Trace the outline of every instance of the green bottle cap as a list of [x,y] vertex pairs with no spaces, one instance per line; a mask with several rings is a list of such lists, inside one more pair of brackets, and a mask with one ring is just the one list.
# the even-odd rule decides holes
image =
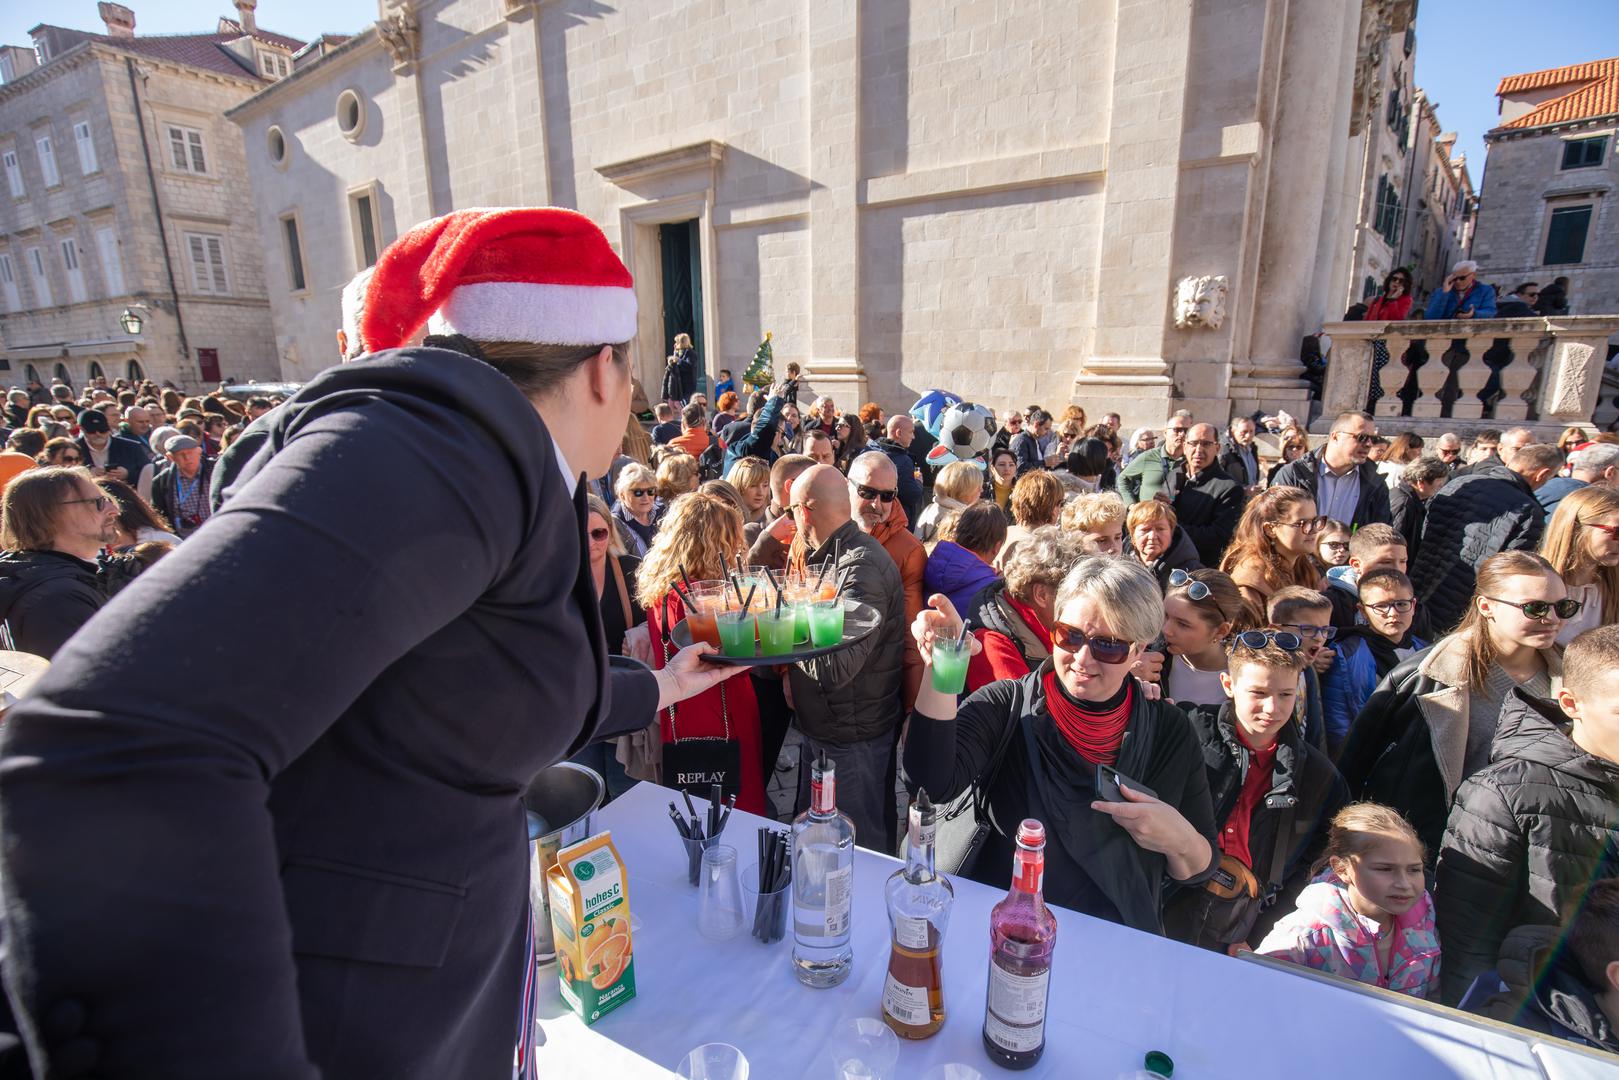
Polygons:
[[1174,1065],[1172,1058],[1164,1052],[1155,1050],[1149,1052],[1145,1055],[1144,1064],[1147,1071],[1169,1079],[1173,1075]]

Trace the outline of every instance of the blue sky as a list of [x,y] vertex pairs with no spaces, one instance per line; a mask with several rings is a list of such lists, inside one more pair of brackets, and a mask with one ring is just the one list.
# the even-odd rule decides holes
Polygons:
[[[1437,104],[1441,126],[1459,133],[1458,145],[1466,152],[1475,186],[1480,182],[1484,157],[1482,134],[1497,122],[1496,83],[1504,75],[1619,55],[1619,0],[1419,0],[1416,80]],[[306,39],[323,32],[351,32],[376,19],[376,0],[260,0],[257,17],[266,28]],[[48,7],[30,0],[0,0],[0,44],[28,44],[27,30],[41,20],[83,29],[100,28],[95,0],[52,0]],[[200,32],[211,29],[220,14],[234,15],[230,0],[134,0],[138,33]]]
[[1495,85],[1506,75],[1619,56],[1619,0],[1419,0],[1415,80],[1437,106],[1438,121],[1445,130],[1458,132],[1458,146],[1467,153],[1469,172],[1476,189],[1480,186],[1485,152],[1482,134],[1499,123]]

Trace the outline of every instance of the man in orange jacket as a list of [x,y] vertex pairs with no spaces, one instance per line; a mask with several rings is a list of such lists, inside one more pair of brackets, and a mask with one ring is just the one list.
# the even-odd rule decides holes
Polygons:
[[[898,500],[898,474],[893,462],[884,454],[868,453],[855,456],[849,470],[853,516],[860,529],[881,543],[899,569],[904,590],[907,624],[913,621],[925,605],[923,580],[927,559],[925,547],[909,530],[906,513]],[[913,639],[907,634],[904,658],[904,702],[907,712],[913,708],[923,672],[921,659]]]

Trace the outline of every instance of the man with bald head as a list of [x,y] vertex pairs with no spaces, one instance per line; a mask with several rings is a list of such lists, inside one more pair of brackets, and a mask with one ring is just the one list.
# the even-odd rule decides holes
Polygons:
[[792,516],[788,511],[792,486],[799,476],[817,463],[804,454],[788,454],[780,458],[771,466],[770,479],[771,504],[767,521],[763,524],[751,523],[744,526],[745,541],[750,545],[747,559],[748,565],[763,565],[779,571],[788,568],[789,548],[797,532]]
[[1222,555],[1234,534],[1243,509],[1243,487],[1218,464],[1219,431],[1212,423],[1196,423],[1190,429],[1186,438],[1183,457],[1175,466],[1164,492],[1175,511],[1179,523],[1196,546],[1200,560],[1207,566],[1218,566]]
[[809,761],[823,750],[836,765],[838,808],[850,816],[860,845],[887,853],[893,850],[897,817],[894,792],[898,732],[904,715],[901,698],[905,639],[909,637],[903,588],[897,566],[880,543],[855,525],[848,480],[833,467],[817,464],[800,475],[792,487],[791,506],[806,565],[815,566],[830,558],[835,561],[828,578],[844,581],[843,598],[874,608],[880,620],[877,629],[851,647],[818,658],[799,661],[787,669],[790,695],[802,741],[798,810],[809,805]]
[[[855,522],[862,531],[880,542],[898,567],[904,592],[906,624],[910,625],[925,605],[923,582],[928,555],[922,543],[910,532],[905,512],[897,502],[897,472],[885,455],[862,454],[853,459],[848,476],[852,511]],[[904,698],[907,715],[913,705],[923,672],[921,659],[912,636],[906,634]]]
[[896,413],[887,419],[884,437],[872,441],[867,453],[882,452],[895,467],[899,503],[904,508],[907,521],[914,522],[919,515],[923,489],[916,465],[910,454],[910,447],[915,438],[915,422],[907,413]]

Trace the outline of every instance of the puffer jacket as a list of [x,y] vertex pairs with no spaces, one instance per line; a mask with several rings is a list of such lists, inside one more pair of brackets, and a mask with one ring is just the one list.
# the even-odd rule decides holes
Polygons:
[[1569,953],[1558,948],[1562,935],[1557,926],[1522,926],[1511,931],[1503,941],[1495,971],[1484,976],[1482,989],[1468,993],[1490,995],[1467,1006],[1469,1011],[1544,1034],[1619,1054],[1619,1032],[1603,1011],[1591,987],[1583,979]]
[[950,599],[958,614],[965,615],[970,612],[972,604],[979,591],[998,580],[999,576],[992,566],[976,555],[951,541],[941,541],[936,545],[926,561],[923,580],[925,595],[941,593]]
[[[1285,725],[1277,741],[1270,789],[1254,809],[1249,828],[1250,868],[1263,886],[1270,886],[1268,902],[1304,884],[1308,868],[1325,843],[1325,825],[1349,799],[1346,785],[1326,755],[1306,742],[1296,723]],[[1199,706],[1186,709],[1201,747],[1218,834],[1226,830],[1248,774],[1251,753],[1238,737],[1233,706],[1229,702],[1218,708]],[[1188,943],[1209,946],[1202,935],[1210,893],[1200,890],[1180,890],[1171,897],[1164,915],[1167,935]],[[1278,841],[1288,844],[1278,881],[1269,881]],[[1287,837],[1279,837],[1278,833],[1289,808],[1294,816]]]
[[[1389,524],[1392,519],[1388,488],[1375,463],[1369,460],[1357,466],[1360,484],[1359,496],[1351,520],[1347,523],[1352,529],[1373,523]],[[1318,451],[1309,451],[1280,467],[1270,478],[1269,486],[1291,486],[1304,489],[1316,500],[1320,511],[1318,494],[1320,469],[1320,459]]]
[[1051,633],[1031,608],[1013,596],[1003,580],[996,580],[984,588],[974,599],[964,617],[967,628],[980,643],[981,651],[970,659],[966,687],[969,694],[990,683],[1004,678],[1020,678],[1049,658],[1052,650]]
[[1491,751],[1491,764],[1463,783],[1452,809],[1438,861],[1437,884],[1440,923],[1449,960],[1443,988],[1446,1002],[1457,1001],[1473,979],[1494,964],[1507,931],[1526,924],[1558,926],[1570,902],[1592,881],[1619,875],[1619,765],[1585,752],[1563,732],[1566,719],[1557,705],[1514,690],[1504,704]]
[[1275,956],[1316,970],[1425,999],[1437,997],[1441,965],[1439,939],[1435,931],[1433,899],[1427,892],[1409,911],[1395,919],[1397,935],[1388,970],[1382,970],[1376,955],[1377,923],[1356,913],[1348,901],[1347,886],[1328,868],[1322,871],[1300,895],[1296,910],[1279,921],[1255,951],[1262,955]]
[[1453,478],[1428,502],[1419,547],[1408,572],[1417,589],[1417,630],[1431,637],[1450,631],[1465,612],[1474,587],[1476,567],[1487,557],[1508,550],[1534,551],[1541,539],[1545,515],[1528,482],[1499,462],[1484,462]]
[[[1392,669],[1359,712],[1337,764],[1354,797],[1386,804],[1400,811],[1419,833],[1431,860],[1439,850],[1453,798],[1462,784],[1469,718],[1470,695],[1466,673],[1467,634],[1453,634]],[[1554,695],[1562,683],[1561,657],[1555,648],[1541,652]]]
[[818,549],[807,553],[808,562],[817,563],[831,555],[836,544],[842,550],[833,573],[848,573],[844,597],[875,607],[882,621],[878,628],[862,640],[841,651],[797,662],[788,669],[799,730],[814,739],[844,745],[869,740],[892,732],[904,717],[901,700],[905,639],[910,635],[905,620],[905,597],[898,567],[879,541],[866,534],[851,520],[834,532]]
[[51,660],[58,649],[106,603],[107,595],[98,579],[96,565],[60,551],[13,551],[0,553],[0,616],[9,626],[17,650]]

